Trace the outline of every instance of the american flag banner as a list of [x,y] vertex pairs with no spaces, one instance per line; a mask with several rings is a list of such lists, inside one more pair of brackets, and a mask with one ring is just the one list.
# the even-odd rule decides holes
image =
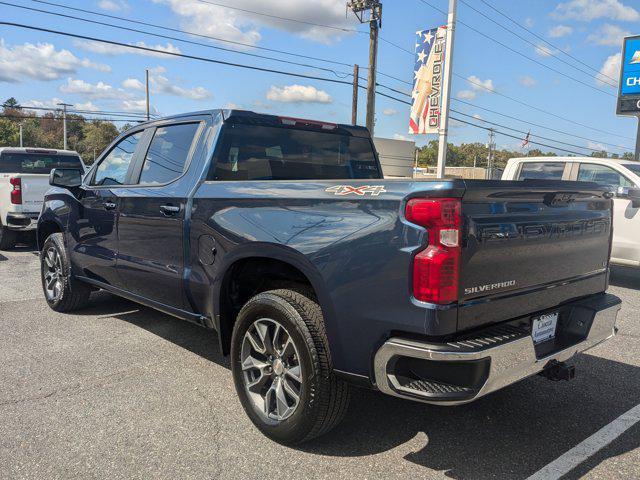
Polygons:
[[441,108],[441,94],[445,57],[446,25],[435,28],[416,32],[417,37],[415,49],[416,53],[414,71],[414,80],[412,94],[412,104],[410,117],[409,134],[437,134],[440,126]]

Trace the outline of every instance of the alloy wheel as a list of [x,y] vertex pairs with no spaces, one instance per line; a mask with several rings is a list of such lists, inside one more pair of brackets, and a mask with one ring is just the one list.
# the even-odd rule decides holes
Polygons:
[[284,326],[275,320],[266,318],[262,318],[253,322],[243,337],[241,353],[241,364],[246,392],[257,410],[271,420],[282,421],[290,417],[295,411],[300,401],[303,378],[298,350],[291,336]]
[[48,300],[56,300],[61,296],[63,284],[63,275],[61,258],[58,252],[54,247],[50,247],[43,255],[43,260],[45,265],[44,280],[45,292]]

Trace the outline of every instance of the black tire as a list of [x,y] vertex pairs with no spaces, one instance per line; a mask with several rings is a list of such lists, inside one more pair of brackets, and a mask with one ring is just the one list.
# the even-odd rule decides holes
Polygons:
[[4,226],[0,226],[0,250],[6,251],[14,248],[17,240],[16,232],[11,230]]
[[[249,300],[240,311],[233,329],[231,347],[232,372],[236,389],[242,405],[252,422],[268,437],[280,443],[291,445],[303,443],[326,433],[340,423],[346,412],[349,400],[349,385],[333,373],[329,349],[321,309],[312,294],[298,288],[273,290],[258,294]],[[274,420],[258,409],[247,391],[245,374],[242,367],[242,347],[246,332],[260,319],[273,319],[284,327],[288,339],[292,340],[295,347],[302,373],[297,406],[289,417],[281,420]],[[275,368],[269,370],[275,372]]]
[[[83,308],[88,302],[91,290],[89,286],[77,280],[71,275],[70,268],[70,264],[64,242],[62,233],[52,233],[45,241],[40,255],[41,263],[41,279],[45,298],[50,308],[58,312],[69,312]],[[59,268],[59,271],[56,277],[60,282],[57,289],[48,289],[48,275]],[[57,254],[60,263],[51,261],[51,256]]]

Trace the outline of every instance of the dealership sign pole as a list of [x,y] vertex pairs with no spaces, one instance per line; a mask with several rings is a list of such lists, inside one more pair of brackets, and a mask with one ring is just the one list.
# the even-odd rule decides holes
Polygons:
[[633,116],[638,117],[638,127],[636,139],[635,160],[640,162],[640,35],[637,35],[624,38],[621,63],[618,100],[616,112],[618,115]]
[[444,178],[447,152],[448,117],[451,85],[452,59],[454,34],[457,0],[450,0],[448,25],[416,32],[416,55],[415,60],[411,110],[409,124],[409,134],[439,134],[439,141],[437,172],[437,178]]

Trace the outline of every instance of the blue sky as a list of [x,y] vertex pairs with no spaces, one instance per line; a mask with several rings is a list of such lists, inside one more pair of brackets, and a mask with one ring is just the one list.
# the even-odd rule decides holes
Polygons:
[[[480,119],[463,118],[485,125],[482,119],[583,147],[621,152],[615,145],[633,148],[637,121],[615,115],[615,87],[606,83],[617,83],[620,45],[623,35],[640,33],[640,0],[567,0],[561,1],[485,0],[491,5],[579,60],[580,64],[508,21],[479,0],[467,0],[459,5],[459,21],[456,36],[452,108]],[[144,68],[151,69],[153,110],[161,115],[226,106],[236,106],[257,111],[341,122],[351,121],[351,90],[350,86],[157,55],[142,55],[128,49],[0,25],[0,86],[2,97],[15,96],[22,104],[49,106],[61,100],[89,110],[143,111]],[[296,23],[208,4],[199,0],[51,0],[56,3],[274,49],[366,67],[368,55],[368,35]],[[337,79],[352,71],[350,67],[272,53],[81,13],[29,0],[7,0],[15,4],[102,21],[219,46],[335,69],[336,73],[260,59],[224,51],[0,5],[0,14],[4,20],[223,60]],[[386,0],[384,6],[378,64],[379,71],[410,82],[413,78],[414,56],[402,50],[414,50],[415,32],[446,23],[445,14],[418,0]],[[217,0],[213,2],[309,22],[365,31],[352,15],[345,15],[345,0]],[[407,138],[409,106],[378,96],[376,136]],[[452,142],[486,141],[487,131],[453,122],[450,133]],[[409,93],[411,86],[380,75],[378,82]],[[516,148],[521,141],[498,135],[499,147]],[[485,108],[565,133],[553,132],[492,113]],[[522,105],[499,93],[563,117],[568,121]],[[364,124],[365,96],[361,91],[359,121]],[[447,0],[428,0],[433,6],[446,11]],[[489,19],[517,32],[531,43],[519,39]],[[435,137],[411,137],[421,144]],[[516,53],[494,42],[492,38],[512,48]],[[471,6],[489,17],[480,16]]]

